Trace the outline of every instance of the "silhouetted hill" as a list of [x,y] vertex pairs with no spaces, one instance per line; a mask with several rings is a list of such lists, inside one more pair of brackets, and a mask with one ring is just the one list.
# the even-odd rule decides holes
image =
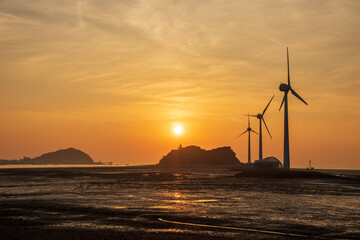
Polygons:
[[181,147],[176,150],[172,150],[165,156],[161,159],[158,165],[161,166],[178,166],[199,165],[236,165],[241,163],[236,157],[234,151],[229,147],[223,147],[210,150],[204,150],[197,146],[189,146],[183,148]]
[[87,154],[79,150],[72,148],[67,148],[69,149],[60,150],[53,152],[46,153],[38,157],[32,158],[24,157],[23,159],[19,160],[2,160],[1,159],[0,164],[94,164],[94,162],[92,158]]

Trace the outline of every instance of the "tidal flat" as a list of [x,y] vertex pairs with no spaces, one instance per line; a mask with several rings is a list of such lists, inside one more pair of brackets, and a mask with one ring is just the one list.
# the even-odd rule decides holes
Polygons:
[[[360,181],[356,179],[306,178],[292,178],[288,179],[253,177],[239,177],[238,173],[225,169],[182,169],[138,167],[118,167],[64,168],[0,169],[0,239],[223,239],[360,239]],[[360,171],[352,171],[352,175],[360,175]]]

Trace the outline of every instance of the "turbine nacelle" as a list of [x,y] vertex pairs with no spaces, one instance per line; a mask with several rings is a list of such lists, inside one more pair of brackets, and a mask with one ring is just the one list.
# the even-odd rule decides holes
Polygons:
[[263,115],[262,114],[258,114],[255,116],[259,119],[262,119],[263,117]]
[[289,85],[288,85],[284,83],[282,83],[279,87],[280,91],[286,92],[292,89],[291,88]]

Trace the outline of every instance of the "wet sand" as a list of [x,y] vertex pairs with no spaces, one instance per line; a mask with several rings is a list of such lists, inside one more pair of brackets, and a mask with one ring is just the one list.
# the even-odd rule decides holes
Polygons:
[[90,168],[0,169],[0,239],[222,239],[360,239],[360,181],[333,178],[292,178],[288,179],[241,176],[226,169],[171,169],[111,167]]

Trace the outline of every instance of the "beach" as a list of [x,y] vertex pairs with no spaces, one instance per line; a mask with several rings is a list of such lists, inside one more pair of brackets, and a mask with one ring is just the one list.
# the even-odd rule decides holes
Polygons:
[[[6,239],[184,239],[302,239],[306,238],[321,239],[360,239],[360,181],[355,179],[303,178],[282,179],[278,178],[239,177],[238,173],[225,168],[207,169],[179,169],[148,167],[69,167],[0,169],[0,237]],[[329,170],[333,174],[343,174],[360,175],[359,171],[343,171]]]

